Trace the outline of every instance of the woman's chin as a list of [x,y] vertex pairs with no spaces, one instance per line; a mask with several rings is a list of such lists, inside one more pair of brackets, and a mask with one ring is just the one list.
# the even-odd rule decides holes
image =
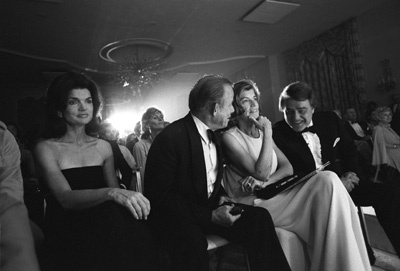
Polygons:
[[251,113],[247,116],[250,118],[258,119],[259,117],[259,113],[258,112],[256,113]]

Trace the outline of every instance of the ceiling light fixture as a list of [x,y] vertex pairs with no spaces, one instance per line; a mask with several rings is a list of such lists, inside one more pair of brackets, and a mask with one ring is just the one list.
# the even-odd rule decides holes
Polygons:
[[126,39],[108,44],[101,48],[99,55],[105,61],[116,64],[115,75],[112,82],[122,87],[124,99],[133,100],[136,96],[140,98],[143,90],[151,88],[158,80],[160,72],[158,68],[163,62],[172,52],[172,48],[169,44],[162,41],[151,39]]
[[271,0],[267,0],[262,2],[252,10],[242,19],[243,21],[260,23],[273,24],[277,22],[289,14],[295,11],[301,4],[291,3]]

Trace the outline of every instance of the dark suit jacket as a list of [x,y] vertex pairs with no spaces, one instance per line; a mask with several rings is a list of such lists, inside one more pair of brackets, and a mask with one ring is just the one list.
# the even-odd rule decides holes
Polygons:
[[[335,171],[340,177],[344,172],[352,171],[356,173],[360,176],[361,173],[359,168],[357,151],[353,141],[345,129],[342,122],[334,112],[315,112],[313,115],[313,125],[320,140],[321,144],[322,163],[329,161],[332,164],[325,169]],[[273,125],[273,138],[278,147],[280,148],[292,164],[295,173],[307,173],[315,169],[315,163],[310,150],[301,134],[296,132],[283,120]]]
[[400,104],[396,109],[396,113],[394,110],[395,104],[392,103],[389,107],[390,107],[393,113],[393,115],[391,123],[391,127],[394,131],[400,135]]
[[[358,136],[351,124],[347,121],[344,121],[344,125],[348,133],[353,140],[361,140],[364,138],[362,137]],[[372,135],[372,133],[367,123],[362,121],[357,121],[357,122],[363,130],[366,136],[367,135]]]
[[172,216],[186,217],[198,225],[208,226],[211,222],[211,218],[212,210],[216,208],[218,204],[219,197],[225,193],[221,185],[223,164],[221,160],[221,152],[219,146],[217,147],[219,162],[218,176],[214,186],[214,192],[208,199],[206,171],[204,157],[200,135],[190,114],[183,118],[174,122],[166,127],[156,138],[152,144],[148,155],[145,172],[145,195],[151,201],[152,215],[168,215],[172,220]]

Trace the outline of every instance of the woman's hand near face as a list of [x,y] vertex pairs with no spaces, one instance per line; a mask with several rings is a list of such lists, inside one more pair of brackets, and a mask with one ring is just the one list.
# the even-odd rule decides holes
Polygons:
[[258,120],[253,117],[249,117],[252,122],[254,123],[256,127],[262,131],[268,136],[272,136],[272,126],[271,122],[267,117],[263,116],[259,116]]
[[116,188],[110,190],[109,195],[111,199],[120,204],[126,207],[133,215],[137,219],[142,219],[146,220],[150,212],[150,203],[148,199],[142,194],[138,192],[127,190]]

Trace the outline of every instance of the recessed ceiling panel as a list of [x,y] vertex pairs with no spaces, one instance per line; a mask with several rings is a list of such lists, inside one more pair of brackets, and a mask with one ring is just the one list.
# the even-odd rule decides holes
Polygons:
[[243,21],[262,23],[271,24],[275,23],[292,12],[301,5],[294,3],[282,2],[278,1],[266,0],[259,5],[243,18]]
[[65,1],[63,0],[34,0],[40,2],[45,2],[58,3],[62,3]]

